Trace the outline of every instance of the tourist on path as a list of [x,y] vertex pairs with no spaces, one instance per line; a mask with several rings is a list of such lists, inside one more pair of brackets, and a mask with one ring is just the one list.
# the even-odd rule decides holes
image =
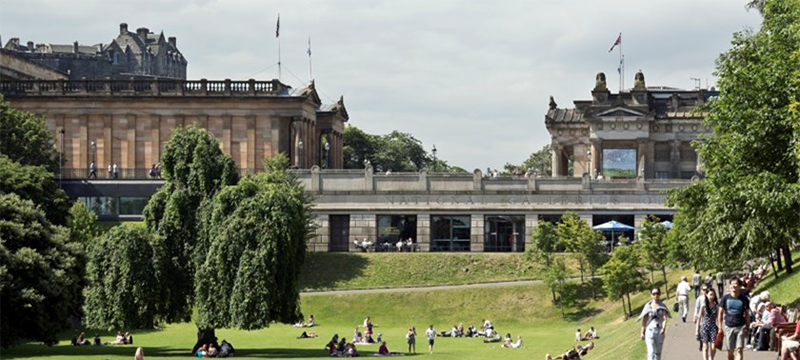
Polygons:
[[743,359],[743,351],[745,344],[747,325],[750,321],[749,302],[747,298],[741,291],[741,283],[738,278],[732,277],[729,283],[729,293],[722,297],[718,314],[718,326],[724,331],[724,338],[723,343],[728,350],[728,360],[734,360],[734,355],[737,360]]
[[717,323],[718,313],[718,301],[716,293],[713,289],[708,289],[705,294],[701,311],[700,320],[696,322],[695,331],[695,335],[699,337],[702,347],[703,360],[713,360],[716,353],[715,341],[719,330]]
[[426,333],[428,341],[429,349],[429,354],[433,354],[433,348],[435,340],[436,333],[433,325],[430,325]]
[[718,293],[721,294],[725,294],[724,284],[725,276],[723,272],[719,271],[716,275],[716,280]]
[[678,301],[680,305],[680,315],[684,323],[686,322],[686,318],[688,311],[688,300],[691,287],[687,280],[687,276],[683,276],[680,283],[677,286],[677,293]]
[[694,295],[696,300],[699,298],[700,294],[700,289],[701,285],[702,277],[699,271],[700,270],[695,270],[693,277],[692,283],[694,291]]
[[646,342],[648,355],[646,360],[660,360],[662,351],[667,322],[667,318],[671,318],[670,312],[666,305],[660,300],[660,291],[658,287],[651,289],[651,294],[652,300],[645,304],[640,315],[637,319],[642,321],[641,339]]

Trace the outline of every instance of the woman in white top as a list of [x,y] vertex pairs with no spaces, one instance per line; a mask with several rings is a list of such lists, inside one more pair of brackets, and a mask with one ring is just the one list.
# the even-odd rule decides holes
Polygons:
[[652,300],[645,304],[640,315],[636,321],[642,320],[641,339],[645,340],[648,353],[647,360],[660,360],[661,356],[667,323],[667,319],[672,317],[668,308],[660,299],[660,288],[653,288],[651,291]]
[[522,340],[521,336],[518,336],[517,341],[511,344],[511,348],[521,348],[522,346]]

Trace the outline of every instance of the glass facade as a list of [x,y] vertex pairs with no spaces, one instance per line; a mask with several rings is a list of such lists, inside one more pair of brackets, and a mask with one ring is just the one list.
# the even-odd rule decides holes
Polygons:
[[99,216],[132,215],[141,215],[145,206],[150,199],[146,197],[79,197],[77,200],[82,203],[90,210]]
[[[405,244],[410,240],[413,245],[417,242],[417,219],[416,215],[377,215],[377,249],[388,251],[401,251],[413,248]],[[395,245],[401,240],[404,244],[399,247]]]
[[471,251],[470,244],[470,215],[464,216],[431,216],[431,252],[441,251],[466,252]]
[[484,223],[485,230],[484,235],[484,252],[509,252],[516,251],[520,252],[524,251],[525,225],[525,217],[520,215],[486,215]]

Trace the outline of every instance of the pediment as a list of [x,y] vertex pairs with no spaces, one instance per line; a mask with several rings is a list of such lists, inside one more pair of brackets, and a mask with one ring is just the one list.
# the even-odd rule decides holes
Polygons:
[[598,117],[643,117],[648,115],[628,108],[620,107],[616,107],[611,109],[610,109],[597,114]]

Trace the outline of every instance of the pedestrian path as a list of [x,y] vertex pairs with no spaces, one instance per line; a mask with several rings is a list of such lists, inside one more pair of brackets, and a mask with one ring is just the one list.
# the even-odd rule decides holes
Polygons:
[[[691,313],[686,323],[682,322],[680,317],[673,313],[673,317],[668,324],[662,357],[663,360],[684,360],[703,359],[699,350],[699,344],[695,338],[693,324],[691,321]],[[772,360],[776,359],[777,353],[766,351],[756,352],[749,349],[744,349],[744,360]],[[714,359],[727,360],[727,352],[723,351],[718,351]]]

